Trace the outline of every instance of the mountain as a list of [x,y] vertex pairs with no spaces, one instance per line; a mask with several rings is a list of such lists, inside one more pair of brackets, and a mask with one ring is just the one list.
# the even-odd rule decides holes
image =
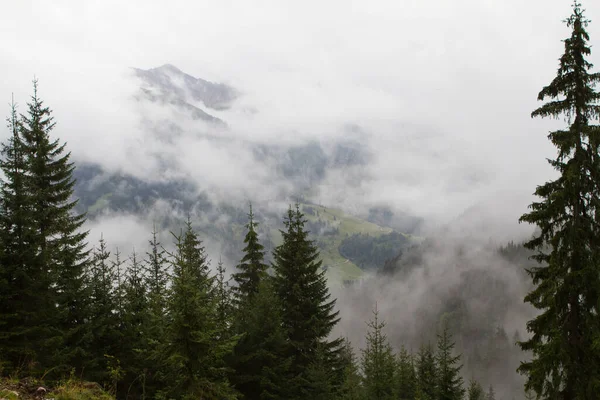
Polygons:
[[[235,107],[241,92],[227,84],[210,82],[187,74],[168,64],[150,70],[133,69],[132,79],[136,80],[139,90],[132,94],[132,98],[142,111],[139,117],[149,139],[136,144],[136,154],[147,153],[148,141],[161,147],[151,158],[151,164],[158,166],[152,174],[143,175],[123,168],[111,168],[79,160],[75,175],[77,182],[74,193],[79,199],[79,211],[86,212],[92,221],[111,214],[133,214],[157,222],[162,229],[176,229],[185,215],[192,213],[197,216],[197,228],[207,238],[219,243],[223,255],[231,260],[239,259],[248,203],[229,193],[224,181],[202,179],[211,170],[197,174],[181,165],[181,157],[175,149],[187,140],[192,140],[193,146],[208,144],[220,148],[239,149],[250,158],[250,170],[262,171],[265,176],[252,190],[261,190],[261,186],[268,187],[273,193],[264,204],[254,204],[267,250],[277,245],[283,212],[282,206],[299,200],[306,214],[313,237],[320,246],[325,268],[332,279],[339,282],[357,278],[363,273],[361,268],[376,269],[412,241],[407,234],[417,229],[421,219],[391,211],[388,207],[374,206],[352,214],[338,206],[332,207],[319,201],[319,186],[328,182],[330,175],[343,177],[335,184],[359,186],[364,177],[360,171],[372,161],[374,156],[368,146],[368,136],[358,125],[350,124],[341,128],[344,134],[336,138],[298,140],[290,142],[241,138],[231,134],[227,119]],[[368,254],[379,254],[377,260],[368,262],[350,249],[357,240]],[[257,192],[245,191],[243,197],[255,198]]]

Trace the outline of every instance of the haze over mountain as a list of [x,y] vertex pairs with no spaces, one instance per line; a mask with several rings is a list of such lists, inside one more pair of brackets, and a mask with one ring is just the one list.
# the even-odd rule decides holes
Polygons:
[[[260,6],[243,2],[106,2],[76,5],[66,1],[51,5],[44,1],[13,2],[0,21],[17,39],[0,38],[8,61],[0,65],[0,93],[13,93],[23,111],[33,75],[40,79],[40,92],[57,119],[56,133],[66,141],[75,161],[79,210],[88,212],[92,244],[103,234],[112,248],[144,248],[154,221],[158,223],[162,239],[191,213],[213,261],[222,255],[230,272],[238,261],[248,202],[254,205],[268,251],[278,243],[277,228],[288,205],[299,200],[319,245],[343,319],[335,332],[349,336],[359,347],[375,301],[388,322],[393,344],[404,342],[416,347],[435,333],[442,315],[456,315],[458,348],[466,354],[466,374],[475,374],[483,382],[497,382],[500,394],[514,393],[523,381],[513,373],[523,355],[515,351],[513,336],[525,335],[524,323],[534,312],[521,302],[529,286],[522,272],[528,254],[518,246],[498,251],[499,246],[529,238],[534,228],[516,221],[526,210],[536,186],[555,176],[544,159],[555,155],[546,132],[563,121],[532,121],[529,114],[536,106],[537,92],[553,75],[566,33],[559,23],[569,11],[569,4],[560,0],[421,2],[261,2]],[[590,16],[600,15],[600,2],[585,4]],[[598,46],[598,23],[590,27],[593,48]],[[45,22],[31,27],[17,22],[33,19]],[[600,66],[600,53],[594,51],[591,60]],[[491,347],[495,359],[481,361]],[[356,279],[351,289],[337,284]]]

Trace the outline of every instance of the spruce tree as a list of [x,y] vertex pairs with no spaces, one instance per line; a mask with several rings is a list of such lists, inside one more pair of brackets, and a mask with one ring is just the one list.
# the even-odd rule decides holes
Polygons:
[[[85,240],[88,233],[80,230],[85,221],[85,216],[74,212],[77,201],[72,199],[75,181],[73,177],[74,165],[70,160],[70,153],[66,152],[66,144],[61,144],[58,139],[52,139],[50,135],[56,125],[50,111],[38,96],[38,82],[34,80],[33,93],[27,114],[21,116],[20,129],[25,166],[27,171],[25,184],[30,201],[31,211],[29,215],[33,226],[33,232],[27,247],[32,254],[32,268],[48,271],[49,287],[40,288],[38,305],[51,314],[40,318],[53,324],[53,329],[46,332],[47,337],[56,337],[53,342],[54,346],[69,346],[73,348],[70,354],[60,354],[60,359],[48,359],[47,365],[66,362],[80,364],[83,356],[81,346],[86,335],[84,330],[87,293],[84,280],[88,261],[87,244]],[[48,353],[56,357],[55,352]]]
[[220,259],[217,265],[217,273],[215,277],[215,294],[217,302],[217,318],[222,327],[223,333],[228,334],[231,328],[233,316],[233,306],[232,302],[231,289],[225,275],[226,271],[222,260]]
[[146,353],[148,349],[148,333],[150,326],[149,310],[146,293],[145,278],[143,274],[143,268],[135,250],[129,258],[128,268],[126,269],[123,293],[123,306],[124,312],[122,317],[123,325],[124,346],[122,348],[123,353],[119,357],[124,369],[124,375],[123,379],[125,384],[121,387],[122,391],[120,395],[126,398],[130,396],[137,398],[146,395],[147,364]]
[[379,320],[378,311],[375,307],[373,319],[368,322],[369,330],[366,337],[366,346],[362,351],[361,366],[363,377],[363,384],[366,400],[382,400],[395,398],[395,387],[394,383],[396,362],[392,349],[384,332],[385,323]]
[[591,124],[600,116],[600,94],[593,89],[600,80],[600,73],[591,73],[592,65],[585,59],[590,56],[589,38],[586,28],[588,24],[579,3],[574,3],[572,15],[565,21],[572,35],[564,41],[564,53],[561,57],[557,75],[551,83],[540,91],[537,100],[551,99],[532,113],[532,117],[565,117],[570,125],[567,129],[550,132],[549,139],[558,149],[558,156],[548,162],[561,174],[558,178],[537,187],[535,193],[541,200],[530,204],[530,211],[519,220],[537,225],[540,231],[525,246],[538,251],[534,258],[541,264],[528,270],[535,287],[524,299],[540,311],[539,315],[527,323],[527,328],[531,335],[530,339],[520,343],[522,349],[532,353],[532,359],[521,364],[519,371],[526,375],[526,389],[534,390],[541,398],[581,399],[594,398],[600,390],[600,354],[594,342],[600,330],[598,315],[600,296],[600,276],[598,267],[600,227],[600,158],[598,154],[600,142],[600,127]]
[[147,346],[145,354],[146,362],[146,386],[150,392],[154,392],[164,386],[163,379],[164,371],[161,371],[159,367],[163,364],[161,348],[164,346],[165,333],[168,320],[166,312],[168,287],[169,281],[168,266],[165,251],[158,240],[158,234],[154,225],[152,233],[152,238],[149,242],[150,249],[146,254],[146,259],[144,264],[145,286],[147,290],[148,317],[149,323],[146,335]]
[[346,338],[341,346],[340,358],[344,366],[342,383],[337,393],[337,397],[341,400],[363,400],[364,396],[358,363],[350,342]]
[[485,395],[483,389],[479,383],[475,380],[471,379],[469,383],[469,385],[467,393],[467,400],[485,400]]
[[27,171],[25,162],[23,145],[20,134],[20,122],[17,115],[16,105],[13,100],[10,116],[7,120],[11,135],[6,143],[2,144],[0,164],[4,177],[1,184],[0,211],[0,351],[0,363],[4,363],[7,371],[12,372],[25,366],[35,360],[38,347],[36,343],[41,339],[38,328],[42,321],[36,320],[38,311],[36,304],[39,294],[49,283],[49,277],[42,270],[33,268],[32,255],[27,246],[33,232],[30,215],[31,207],[31,200],[26,188]]
[[217,300],[215,294],[214,277],[210,275],[208,261],[202,243],[192,228],[189,218],[184,232],[176,237],[176,249],[172,257],[173,277],[168,306],[170,318],[166,333],[166,342],[163,348],[166,376],[166,394],[171,397],[186,399],[202,398],[207,399],[224,399],[235,398],[235,393],[227,379],[224,359],[232,350],[235,344],[234,339],[223,340],[221,326],[217,317]]
[[230,358],[230,364],[232,368],[231,380],[237,390],[244,399],[272,399],[287,398],[290,391],[287,383],[290,378],[291,359],[287,354],[286,336],[282,326],[281,310],[279,302],[270,279],[263,279],[256,294],[244,302],[243,313],[237,313],[233,323],[233,332],[241,335]]
[[417,363],[416,367],[417,379],[417,391],[416,398],[420,400],[433,400],[436,398],[437,390],[437,367],[435,358],[430,344],[426,345],[422,345],[417,356]]
[[488,391],[486,395],[486,400],[496,400],[496,397],[495,392],[492,385],[490,385]]
[[296,396],[303,398],[310,395],[305,373],[309,365],[316,361],[316,349],[321,348],[326,354],[326,358],[334,362],[340,351],[341,339],[329,340],[328,336],[339,319],[338,312],[334,311],[335,303],[328,290],[325,273],[321,268],[318,249],[312,240],[308,239],[308,233],[304,228],[306,221],[297,203],[295,210],[289,209],[284,224],[286,229],[282,231],[283,243],[274,250],[274,286],[282,308],[282,323],[289,347],[289,355],[293,358],[292,372],[298,378],[296,382],[297,387]]
[[108,364],[109,360],[106,356],[113,357],[117,355],[122,336],[120,329],[121,322],[117,313],[117,305],[115,291],[116,274],[110,261],[110,253],[102,235],[98,244],[94,249],[92,256],[92,264],[89,284],[91,297],[90,302],[90,322],[93,339],[91,345],[91,356],[86,366],[86,374],[89,379],[101,383],[108,383],[110,379],[108,372]]
[[250,298],[257,293],[261,281],[267,274],[268,267],[263,260],[265,255],[264,246],[260,243],[256,229],[259,223],[255,222],[251,204],[250,209],[248,214],[247,233],[244,240],[245,246],[243,250],[244,255],[240,263],[237,267],[238,271],[231,276],[237,285],[234,289],[236,303],[241,303]]
[[453,351],[455,344],[452,340],[447,323],[444,323],[442,334],[438,335],[437,351],[436,355],[437,369],[437,400],[461,400],[464,395],[463,380],[460,374],[462,367],[460,363],[460,355],[453,356]]
[[403,344],[398,354],[398,362],[396,379],[398,388],[397,390],[398,398],[404,400],[414,400],[416,393],[416,376],[413,356],[407,350]]

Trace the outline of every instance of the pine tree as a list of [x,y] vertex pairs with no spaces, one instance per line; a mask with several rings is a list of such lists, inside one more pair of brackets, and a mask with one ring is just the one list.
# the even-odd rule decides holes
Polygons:
[[148,241],[150,246],[150,251],[146,253],[146,259],[144,265],[144,273],[146,281],[149,326],[146,335],[147,340],[146,359],[146,372],[145,381],[148,392],[155,392],[164,386],[163,378],[165,372],[160,370],[159,366],[163,364],[161,348],[164,346],[164,342],[167,323],[167,316],[166,312],[167,304],[167,289],[169,281],[168,266],[166,258],[166,253],[158,240],[158,234],[154,225],[152,233],[152,239]]
[[330,365],[331,361],[328,353],[324,348],[322,344],[319,344],[315,353],[315,356],[307,368],[306,373],[306,379],[308,388],[307,392],[310,393],[311,399],[320,400],[329,400],[334,398],[335,388],[333,382],[335,381],[334,372]]
[[362,351],[361,364],[363,376],[363,385],[365,393],[365,399],[370,400],[382,400],[395,398],[395,389],[394,381],[396,364],[392,349],[384,332],[385,323],[379,320],[377,306],[373,312],[374,316],[372,320],[368,322],[369,329],[366,339],[366,346]]
[[398,358],[397,375],[396,379],[398,388],[397,391],[399,399],[406,400],[414,400],[416,393],[416,376],[413,356],[408,352],[403,345],[399,351]]
[[148,339],[147,335],[150,327],[149,310],[146,293],[145,280],[142,266],[134,249],[129,259],[129,264],[126,270],[123,292],[123,328],[124,344],[120,358],[121,363],[124,369],[124,384],[120,395],[126,398],[130,396],[136,397],[145,396],[147,375],[146,368],[147,364],[145,354],[148,348]]
[[420,400],[433,400],[436,398],[437,388],[437,367],[435,358],[430,344],[421,346],[421,347],[417,356],[417,363],[416,367],[417,379],[417,389],[416,398]]
[[176,250],[172,257],[173,278],[168,307],[170,318],[166,333],[167,341],[163,349],[166,375],[166,392],[171,397],[187,399],[197,398],[212,399],[224,399],[235,398],[235,393],[227,381],[224,359],[233,350],[235,340],[222,340],[221,327],[217,318],[217,300],[215,295],[214,278],[209,274],[210,270],[204,248],[188,220],[185,232],[176,237]]
[[233,322],[233,332],[243,333],[235,348],[231,363],[233,370],[231,377],[232,382],[244,399],[274,399],[287,398],[290,391],[286,384],[290,376],[291,358],[286,355],[286,336],[282,327],[281,310],[270,280],[266,279],[261,281],[258,292],[245,304],[244,315],[238,315]]
[[[28,107],[27,115],[22,115],[19,125],[25,166],[27,171],[25,184],[30,201],[31,210],[30,217],[34,229],[27,248],[32,254],[32,268],[48,271],[50,283],[49,287],[41,287],[38,296],[46,298],[37,302],[43,311],[52,313],[47,316],[41,316],[42,320],[52,323],[53,329],[46,332],[48,338],[52,338],[53,346],[74,346],[70,354],[60,354],[60,359],[51,359],[45,360],[47,366],[64,362],[74,362],[81,365],[82,360],[77,357],[83,355],[79,345],[86,335],[83,331],[86,317],[85,312],[86,286],[84,281],[88,260],[86,237],[88,233],[80,230],[85,221],[85,215],[78,215],[73,211],[78,201],[72,199],[75,181],[73,177],[74,165],[70,160],[70,153],[65,153],[66,144],[60,144],[58,139],[51,140],[50,134],[56,125],[50,111],[39,98],[37,81],[34,81],[34,92]],[[50,351],[49,354],[56,357],[56,353]]]
[[233,317],[233,307],[231,295],[231,289],[228,282],[225,277],[226,271],[222,260],[220,259],[217,265],[217,272],[215,282],[215,294],[217,301],[217,318],[222,326],[222,330],[225,334],[230,330]]
[[244,255],[240,263],[237,267],[239,271],[231,276],[237,284],[234,291],[236,303],[241,303],[250,298],[257,293],[261,281],[267,274],[268,267],[264,262],[264,247],[259,241],[256,229],[258,224],[254,219],[254,215],[252,211],[251,204],[248,216],[247,231],[244,241],[246,245],[243,250]]
[[120,329],[121,322],[117,313],[117,305],[115,291],[116,274],[110,261],[110,253],[102,235],[98,244],[94,249],[93,253],[89,287],[91,296],[90,303],[90,322],[93,339],[91,345],[91,356],[86,366],[87,378],[100,383],[108,383],[110,379],[108,372],[108,360],[106,356],[115,357],[118,352],[118,347],[121,342],[122,336]]
[[341,386],[336,396],[341,400],[363,400],[364,396],[358,364],[350,342],[346,338],[341,346],[340,358],[344,366],[343,373],[343,378]]
[[492,385],[490,385],[488,391],[486,395],[486,400],[496,400],[495,392]]
[[593,89],[600,80],[600,73],[590,73],[592,66],[586,59],[590,54],[589,38],[586,28],[588,23],[579,4],[575,2],[572,15],[565,22],[572,31],[570,37],[564,41],[565,51],[561,58],[556,78],[538,94],[538,100],[552,99],[532,113],[532,117],[557,117],[564,115],[570,124],[569,129],[550,132],[549,137],[558,150],[557,158],[548,162],[561,174],[558,178],[537,187],[535,194],[542,199],[530,205],[531,211],[521,217],[520,221],[536,224],[540,231],[526,244],[526,248],[539,250],[535,258],[541,264],[527,271],[536,287],[524,299],[542,312],[528,323],[527,328],[532,334],[530,339],[520,343],[523,350],[532,352],[532,359],[521,364],[519,371],[527,376],[526,388],[533,390],[543,398],[581,399],[592,398],[600,391],[600,359],[598,348],[593,342],[600,330],[598,317],[600,294],[600,275],[598,271],[600,223],[600,159],[598,155],[600,142],[600,128],[589,124],[600,115],[600,94]]
[[310,395],[306,380],[305,371],[315,360],[317,348],[321,345],[328,359],[333,361],[339,355],[341,339],[328,340],[328,336],[339,319],[337,310],[334,312],[335,302],[328,291],[325,273],[322,269],[317,247],[308,237],[308,232],[303,228],[306,222],[298,204],[295,210],[289,209],[284,223],[286,230],[282,231],[283,243],[274,250],[274,284],[282,309],[282,322],[290,349],[289,355],[293,358],[292,372],[298,378],[296,382],[297,387],[296,396],[303,398]]
[[484,397],[484,393],[483,389],[479,383],[475,380],[471,378],[469,385],[469,387],[467,393],[467,400],[485,400]]
[[5,177],[1,184],[0,211],[0,292],[0,362],[4,362],[6,370],[11,372],[25,366],[36,359],[37,348],[36,344],[40,337],[37,327],[42,321],[36,321],[38,309],[35,304],[39,293],[49,282],[49,278],[42,270],[32,268],[32,255],[27,246],[33,231],[30,215],[31,207],[25,181],[27,179],[23,145],[20,135],[20,122],[17,115],[16,105],[13,100],[10,116],[7,120],[9,129],[12,134],[7,143],[2,143],[0,166]]
[[165,252],[158,240],[158,234],[154,225],[152,233],[152,239],[149,241],[150,251],[146,253],[145,269],[144,274],[146,278],[146,284],[150,306],[154,314],[160,319],[162,319],[166,306],[167,286],[169,279],[167,269],[168,267]]
[[463,380],[460,374],[463,364],[459,364],[461,355],[453,356],[452,354],[455,344],[452,340],[447,323],[445,323],[442,333],[438,338],[436,359],[437,365],[437,400],[461,400],[464,395]]

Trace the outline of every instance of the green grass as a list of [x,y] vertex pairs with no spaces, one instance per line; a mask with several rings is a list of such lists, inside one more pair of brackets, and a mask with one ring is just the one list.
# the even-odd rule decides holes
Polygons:
[[13,400],[18,400],[19,398],[18,392],[17,394],[16,392],[9,390],[5,389],[1,389],[3,390],[0,390],[0,399]]
[[345,280],[352,280],[360,278],[363,274],[363,271],[351,261],[341,256],[338,249],[343,240],[348,236],[361,233],[374,236],[378,236],[392,232],[392,229],[383,227],[367,221],[345,214],[342,210],[313,205],[301,205],[304,207],[308,206],[319,212],[318,216],[314,215],[305,215],[306,219],[314,221],[319,219],[337,225],[339,233],[332,235],[327,235],[318,239],[325,244],[325,248],[321,250],[323,266],[327,268],[327,276],[331,283],[341,283]]
[[89,207],[88,208],[88,212],[91,214],[95,213],[101,210],[107,206],[108,206],[110,202],[110,198],[112,195],[112,193],[109,193],[105,194],[97,200],[94,204]]

